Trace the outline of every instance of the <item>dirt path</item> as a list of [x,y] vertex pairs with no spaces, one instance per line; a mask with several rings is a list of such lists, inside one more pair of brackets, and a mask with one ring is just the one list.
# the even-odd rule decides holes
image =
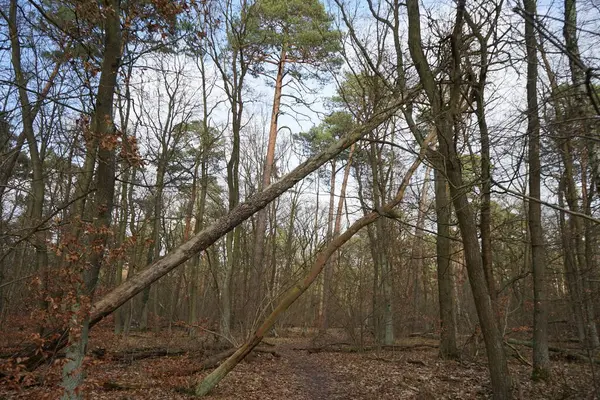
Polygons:
[[304,350],[307,346],[299,345],[286,344],[278,347],[278,350],[288,361],[287,365],[291,374],[293,374],[305,390],[306,399],[314,399],[314,400],[331,398],[332,392],[332,384],[335,384],[326,364],[319,362]]

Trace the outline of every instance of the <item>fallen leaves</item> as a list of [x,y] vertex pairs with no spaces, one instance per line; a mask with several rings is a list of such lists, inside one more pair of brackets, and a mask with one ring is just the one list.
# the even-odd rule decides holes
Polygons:
[[[487,366],[482,358],[473,359],[468,362],[442,361],[437,356],[437,350],[431,341],[407,339],[392,347],[372,348],[367,352],[343,351],[340,346],[328,346],[321,344],[319,352],[310,353],[311,341],[305,338],[270,338],[273,345],[261,352],[257,352],[252,359],[238,365],[211,394],[210,399],[229,400],[267,400],[274,399],[297,400],[320,399],[485,399],[491,396]],[[84,392],[89,399],[138,399],[142,400],[167,399],[181,400],[194,398],[190,390],[209,370],[198,373],[203,362],[221,350],[207,351],[199,341],[188,337],[182,332],[168,335],[138,334],[124,338],[115,336],[109,331],[96,331],[90,348],[103,348],[102,357],[92,355],[86,365],[87,377]],[[553,362],[553,381],[545,383],[534,383],[529,379],[530,369],[514,359],[510,366],[520,397],[530,399],[593,398],[593,378],[589,365],[579,363]],[[32,386],[16,388],[6,385],[0,388],[0,398],[23,399],[59,399],[62,393],[60,386],[60,365],[39,370]],[[127,363],[123,363],[123,354],[136,354]],[[523,354],[526,358],[532,356],[525,350]],[[153,356],[139,358],[139,354]]]

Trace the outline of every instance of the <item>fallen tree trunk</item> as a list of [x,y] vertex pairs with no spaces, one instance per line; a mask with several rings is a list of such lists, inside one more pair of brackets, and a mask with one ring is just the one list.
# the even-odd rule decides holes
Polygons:
[[[587,363],[592,362],[596,364],[600,364],[600,359],[592,358],[586,355],[565,349],[560,348],[553,346],[548,346],[548,350],[555,352],[560,353],[570,358]],[[512,344],[524,346],[531,348],[533,348],[533,343],[530,341],[521,340],[513,339],[506,339],[507,343]]]
[[[270,185],[263,190],[237,206],[203,230],[108,293],[93,305],[90,316],[90,328],[144,289],[198,253],[205,250],[220,238],[267,205],[315,170],[359,140],[365,133],[373,130],[396,113],[407,97],[405,97],[386,109],[374,115],[369,121],[347,133],[326,149],[298,166],[280,180]],[[37,345],[30,346],[14,356],[15,359],[25,360],[20,363],[30,371],[41,365],[58,351],[66,346],[68,338],[67,330],[53,332],[45,336],[41,347]]]
[[[112,360],[129,362],[142,359],[162,357],[170,357],[179,356],[185,354],[189,352],[189,350],[177,349],[155,348],[151,348],[149,349],[138,349],[113,353],[108,355]],[[95,354],[99,351],[95,350],[91,352]],[[101,354],[101,358],[105,356],[105,354]]]
[[[208,369],[213,368],[218,366],[226,359],[236,352],[237,350],[236,348],[232,348],[225,351],[219,353],[213,356],[202,362],[201,367],[193,372],[196,373]],[[281,355],[276,351],[272,349],[269,349],[257,347],[251,351],[258,353],[264,353],[273,355],[275,357],[280,357]]]
[[392,345],[370,346],[347,346],[329,345],[317,347],[311,347],[304,349],[309,353],[329,352],[340,353],[359,353],[378,350],[397,351],[401,351],[420,348],[437,348],[440,346],[436,344],[419,343],[421,344],[401,345]]
[[343,233],[332,240],[325,249],[318,253],[313,266],[304,279],[300,281],[285,293],[277,306],[265,320],[250,339],[238,349],[223,363],[200,382],[196,387],[195,392],[196,396],[203,396],[211,392],[214,387],[240,362],[260,343],[265,335],[271,328],[279,317],[309,288],[323,270],[332,254],[364,227],[376,221],[379,217],[384,216],[395,218],[393,208],[399,204],[414,172],[420,164],[421,158],[433,137],[433,132],[424,140],[419,156],[411,166],[407,172],[394,199],[383,207],[364,216],[356,221]]

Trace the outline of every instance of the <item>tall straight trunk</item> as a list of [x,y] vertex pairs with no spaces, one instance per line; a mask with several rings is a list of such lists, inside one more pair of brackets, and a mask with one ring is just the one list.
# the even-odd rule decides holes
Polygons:
[[278,269],[277,264],[277,242],[276,238],[278,230],[277,221],[277,215],[278,201],[273,201],[270,206],[271,210],[271,217],[269,220],[269,235],[271,239],[269,242],[269,246],[271,253],[268,260],[269,260],[270,275],[268,285],[268,301],[271,302],[275,300],[277,296],[276,293]]
[[[426,306],[426,283],[424,279],[425,276],[424,271],[423,250],[424,242],[423,242],[425,219],[428,206],[428,192],[430,169],[428,165],[425,173],[425,177],[422,190],[420,195],[419,204],[411,254],[411,267],[413,275],[413,304],[414,310],[413,321],[413,332],[416,329],[421,318],[421,297],[424,296],[423,303]],[[423,292],[421,295],[421,283],[423,287]]]
[[466,266],[485,343],[494,399],[499,400],[512,398],[512,388],[503,341],[493,309],[482,263],[482,259],[474,211],[468,200],[463,179],[459,157],[454,146],[454,124],[459,122],[459,103],[461,88],[461,54],[459,54],[465,11],[465,0],[458,0],[456,19],[451,38],[452,56],[450,98],[446,100],[438,85],[429,65],[422,46],[419,4],[418,0],[407,0],[408,26],[408,40],[409,50],[424,89],[428,97],[439,138],[439,150],[445,161],[445,166],[463,242]]
[[[105,13],[104,20],[104,50],[97,96],[93,126],[94,133],[101,138],[109,137],[114,134],[113,111],[113,101],[121,55],[120,4],[119,0],[105,0],[103,4]],[[95,210],[94,215],[96,231],[93,236],[93,243],[100,244],[100,248],[91,255],[89,262],[89,266],[83,274],[84,286],[78,295],[93,297],[108,237],[105,232],[110,225],[114,199],[115,177],[115,148],[100,145],[98,151],[98,167],[96,173],[96,191],[94,199]],[[86,351],[91,320],[86,310],[83,322],[73,318],[69,340],[69,345],[66,355],[66,362],[63,368],[63,386],[65,390],[63,399],[80,399],[82,394],[80,388],[83,378],[82,364]],[[77,304],[75,308],[80,308],[82,304]]]
[[[36,111],[32,107],[28,96],[27,87],[28,83],[23,72],[21,62],[21,49],[18,35],[17,16],[17,0],[11,0],[9,7],[9,14],[7,22],[9,26],[9,32],[11,47],[11,60],[18,89],[23,132],[28,144],[33,176],[31,184],[31,208],[29,212],[31,226],[34,231],[33,239],[36,255],[36,269],[44,277],[43,282],[47,285],[47,276],[48,258],[46,242],[46,230],[37,225],[42,223],[45,189],[43,170],[43,164],[36,139],[33,125]],[[46,307],[45,300],[41,306]]]
[[[200,273],[202,258],[200,254],[196,254],[189,262],[190,273],[189,292],[189,307],[188,314],[189,334],[191,337],[195,337],[198,331],[197,327],[198,321],[198,300]],[[200,223],[197,219],[194,225],[194,233],[200,232]]]
[[350,148],[347,162],[344,169],[344,173],[339,195],[337,208],[335,221],[333,234],[333,238],[337,237],[340,233],[341,229],[341,223],[345,201],[346,195],[347,186],[349,179],[353,158],[355,150],[355,145],[352,145]]
[[[377,338],[387,345],[393,344],[394,338],[394,326],[392,304],[392,278],[390,261],[388,256],[389,232],[387,221],[382,219],[375,222],[373,231],[370,231],[370,237],[375,270],[374,279],[374,297],[373,308],[378,312],[373,314],[378,318],[378,323],[380,328],[378,333]],[[373,142],[370,146],[369,160],[371,165],[372,175],[372,180],[371,184],[373,197],[373,205],[376,210],[382,206],[385,200],[386,196],[385,188],[388,180],[383,171],[384,164],[382,160],[381,146],[379,147]]]
[[[155,187],[154,200],[152,212],[152,219],[151,241],[147,255],[146,263],[150,264],[155,260],[159,258],[161,249],[161,225],[164,183],[164,179],[166,172],[166,158],[167,148],[163,143],[159,157]],[[142,298],[142,305],[140,321],[140,329],[145,330],[148,328],[149,306],[151,295],[151,288],[149,285],[144,291]]]
[[[327,331],[329,324],[329,313],[331,309],[331,297],[333,273],[334,265],[328,263],[325,268],[325,272],[323,276],[323,289],[321,303],[322,305],[320,327],[321,331]],[[329,242],[333,239],[335,207],[336,168],[336,163],[335,159],[331,161],[331,169],[329,201],[327,227],[327,236],[326,241]]]
[[[560,210],[559,217],[563,261],[566,277],[566,281],[570,299],[572,312],[578,335],[579,341],[582,345],[586,345],[587,341],[587,336],[584,317],[583,306],[582,293],[577,265],[572,248],[572,239],[571,230],[568,222],[566,218],[566,212]],[[565,180],[564,176],[559,180],[558,201],[559,207],[565,208],[564,200],[565,184]]]
[[379,344],[383,335],[382,327],[383,315],[380,304],[383,304],[382,299],[380,285],[381,287],[381,271],[380,260],[378,255],[377,240],[375,230],[373,226],[367,226],[367,232],[369,239],[369,248],[371,253],[373,272],[373,282],[371,291],[372,295],[371,306],[371,318],[372,320],[373,336]]
[[457,346],[456,335],[457,331],[454,289],[454,283],[451,259],[451,244],[450,233],[451,211],[451,202],[448,195],[447,181],[442,171],[437,168],[434,170],[435,192],[436,224],[437,229],[436,244],[436,254],[438,285],[439,310],[440,314],[440,346],[439,353],[441,358],[446,359],[455,359],[459,357],[459,351]]
[[[125,241],[129,207],[128,200],[129,182],[131,178],[131,170],[127,167],[126,167],[123,180],[121,184],[119,222],[116,245],[118,247],[123,245]],[[115,311],[114,326],[114,332],[117,334],[121,334],[123,330],[124,317],[122,308]],[[123,271],[124,261],[120,260],[117,263],[115,270],[115,285],[117,286],[121,284],[123,280]]]
[[[134,166],[126,160],[122,160],[121,166],[123,173],[123,179],[121,185],[121,189],[119,203],[119,225],[116,243],[117,248],[124,245],[125,241],[130,209],[129,201],[133,191],[133,184],[129,183],[135,173]],[[127,69],[127,74],[125,80],[125,92],[123,96],[118,96],[117,102],[122,133],[122,143],[124,147],[124,151],[130,154],[135,150],[129,147],[128,140],[129,119],[131,112],[132,103],[130,94],[131,90],[130,81],[133,71],[133,64],[130,64]],[[115,311],[114,326],[115,335],[123,333],[125,318],[123,307]],[[119,285],[123,282],[124,264],[125,260],[118,260],[115,270],[115,286]],[[68,189],[67,193],[71,192]]]
[[546,380],[550,377],[550,363],[548,347],[548,306],[545,274],[546,264],[546,256],[543,236],[541,206],[540,202],[541,194],[540,129],[537,95],[538,64],[537,57],[537,41],[535,33],[534,20],[537,11],[536,0],[524,0],[525,10],[529,17],[525,21],[525,37],[527,57],[527,116],[528,124],[527,129],[529,148],[529,195],[535,201],[529,201],[528,220],[531,244],[531,254],[533,274],[534,310],[533,355],[533,365],[532,378]]
[[[385,247],[381,246],[379,256],[381,260],[381,270],[383,310],[383,343],[386,345],[393,345],[394,341],[394,325],[392,299],[393,289],[392,283],[393,281],[391,264]],[[389,230],[387,229],[387,224],[384,224],[384,220],[380,220],[376,222],[376,229],[381,242],[389,234]]]
[[[591,277],[594,277],[598,268],[595,249],[597,248],[597,244],[595,232],[595,227],[590,220],[584,220],[583,225],[584,255],[586,269],[583,281],[584,291],[587,295],[588,299],[587,317],[590,322],[590,336],[594,336],[598,337],[596,322],[596,315],[594,297],[591,293],[595,293],[592,285],[592,281]],[[581,163],[582,204],[582,210],[587,215],[592,215],[592,210],[591,206],[594,195],[594,189],[595,185],[593,175],[591,177],[591,181],[588,187],[587,164],[587,158],[584,152]]]
[[[285,46],[283,47],[280,55],[275,83],[275,87],[270,126],[267,151],[264,166],[260,190],[263,190],[270,185],[274,165],[276,142],[278,131],[278,118],[280,109],[283,85],[283,80],[285,72],[286,52]],[[267,209],[261,209],[257,214],[257,219],[255,233],[253,265],[257,274],[255,282],[256,287],[255,290],[257,304],[260,304],[260,298],[263,294],[263,287],[264,273],[266,269],[264,263],[264,244],[266,232],[267,216]]]
[[294,241],[294,234],[295,224],[298,206],[298,200],[299,192],[296,192],[295,196],[292,199],[290,207],[290,214],[288,220],[288,225],[285,234],[286,240],[284,250],[286,256],[286,260],[284,269],[284,273],[291,276],[294,262],[296,258],[293,245]]
[[[209,163],[209,156],[212,146],[208,121],[209,117],[208,104],[208,91],[206,85],[205,66],[204,59],[201,59],[202,90],[203,96],[203,116],[201,137],[202,153],[200,164],[200,187],[198,209],[195,216],[196,220],[194,235],[203,230],[205,219],[205,214],[209,182],[209,173],[208,169]],[[197,291],[199,276],[200,263],[201,259],[199,256],[194,257],[191,267],[192,271],[191,285],[192,289],[190,294],[191,300],[190,320],[194,326],[197,322],[197,312],[196,308],[197,302]],[[195,329],[193,325],[190,334],[195,334]],[[221,333],[229,335],[228,325],[226,331]],[[228,291],[225,295],[229,297]],[[193,202],[197,201],[194,197]],[[228,309],[224,312],[230,312]]]
[[[189,319],[190,330],[189,332],[190,336],[194,336],[198,333],[196,326],[198,322],[198,288],[200,277],[200,270],[202,262],[202,257],[198,252],[191,260],[190,267],[191,271],[190,280]],[[195,222],[193,231],[194,235],[201,231],[204,225],[204,221],[208,188],[208,170],[206,154],[208,150],[203,144],[203,158],[200,163],[200,189],[198,199],[198,208],[195,214]],[[192,202],[196,203],[196,191],[194,190]],[[204,129],[203,138],[209,127],[205,125]]]
[[[213,46],[214,53],[210,54],[220,72],[231,109],[232,133],[231,154],[227,164],[228,208],[230,212],[239,204],[239,173],[240,137],[244,107],[243,94],[244,84],[249,65],[244,53],[244,46],[232,46],[230,60],[230,74],[226,73],[227,68],[222,64],[217,51]],[[220,299],[221,316],[220,325],[221,333],[225,336],[230,335],[230,328],[232,317],[233,297],[232,277],[234,273],[234,267],[239,264],[240,255],[241,231],[237,226],[233,231],[227,233],[225,241],[226,251],[226,259],[224,266],[222,288],[222,295]],[[229,18],[227,29],[236,33],[235,37],[242,43],[245,39],[244,33],[248,16],[248,2],[244,0],[241,4],[239,20]],[[243,296],[237,296],[242,302]],[[211,41],[211,47],[215,44]]]
[[[197,324],[197,304],[198,300],[197,279],[197,267],[196,256],[188,264],[191,274],[189,285],[189,305],[187,319],[188,324],[190,328],[189,332],[190,336],[195,336],[197,332],[196,326]],[[192,180],[191,193],[187,209],[184,230],[183,242],[188,241],[192,233],[197,233],[197,231],[192,232],[191,222],[195,209],[198,187],[198,179],[200,164],[200,160],[196,158]]]

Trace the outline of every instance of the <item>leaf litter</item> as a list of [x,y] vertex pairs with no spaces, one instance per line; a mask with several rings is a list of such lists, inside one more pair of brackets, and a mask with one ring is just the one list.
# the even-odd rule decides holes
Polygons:
[[[337,399],[486,399],[492,396],[485,358],[481,355],[460,361],[439,360],[435,342],[430,339],[422,346],[417,345],[420,338],[410,338],[409,345],[363,351],[347,345],[326,347],[314,352],[314,341],[301,337],[268,339],[277,355],[266,353],[253,353],[249,359],[241,363],[215,388],[208,398],[223,400],[261,400],[282,399],[286,400]],[[205,339],[192,339],[184,334],[156,335],[150,333],[138,334],[123,338],[104,330],[94,335],[90,344],[90,355],[86,361],[85,398],[118,400],[193,399],[189,390],[211,370],[201,371],[202,362],[209,356],[211,347]],[[510,365],[511,373],[516,382],[516,399],[597,399],[594,384],[597,366],[560,359],[553,361],[553,378],[548,382],[531,382],[530,367],[511,357]],[[0,399],[59,399],[62,393],[60,386],[60,361],[52,366],[40,369],[27,380],[28,385],[3,382],[0,388]],[[137,359],[133,355],[129,361],[124,355],[166,347],[172,349],[174,354]],[[530,358],[531,354],[528,349],[522,349],[521,356]],[[93,350],[108,343],[100,352]]]

